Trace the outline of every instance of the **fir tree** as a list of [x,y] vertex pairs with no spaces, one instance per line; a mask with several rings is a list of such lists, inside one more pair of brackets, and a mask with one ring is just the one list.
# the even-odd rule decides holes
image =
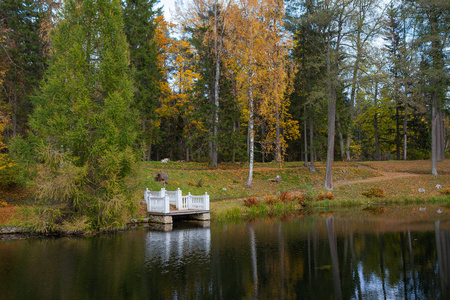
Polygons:
[[139,138],[142,147],[144,160],[150,160],[152,144],[156,142],[159,129],[156,111],[160,94],[159,87],[159,83],[163,78],[162,72],[158,66],[158,46],[155,39],[156,21],[156,17],[161,15],[161,9],[155,9],[158,0],[127,0],[123,2],[124,8],[124,13],[125,31],[130,48],[130,53],[131,65],[134,70],[134,76],[136,84],[136,89],[135,100],[139,115],[139,120],[141,124],[141,134]]
[[32,128],[41,141],[40,155],[44,163],[44,168],[39,179],[39,195],[42,199],[68,203],[73,211],[89,217],[91,227],[122,226],[129,216],[129,212],[134,208],[132,193],[125,186],[127,177],[131,172],[135,157],[132,149],[136,138],[137,120],[131,109],[133,96],[133,85],[129,73],[129,61],[128,46],[123,29],[122,11],[119,0],[69,0],[63,9],[61,21],[54,33],[52,41],[51,62],[40,92],[36,97],[36,108],[31,121]]
[[7,72],[5,74],[3,86],[0,86],[0,100],[7,104],[11,113],[11,119],[12,127],[9,135],[15,136],[26,131],[28,124],[28,118],[32,110],[31,95],[41,79],[45,68],[45,58],[43,55],[43,44],[39,37],[39,30],[42,19],[42,8],[39,1],[33,0],[2,0],[0,3],[0,33],[8,37],[0,47],[0,65],[6,65]]

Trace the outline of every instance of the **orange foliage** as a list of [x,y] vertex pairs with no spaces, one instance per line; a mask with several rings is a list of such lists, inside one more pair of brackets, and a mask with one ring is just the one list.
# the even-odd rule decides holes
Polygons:
[[318,202],[319,201],[327,199],[330,200],[334,199],[334,194],[331,192],[325,192],[327,193],[323,193],[317,197]]
[[5,207],[0,207],[0,225],[2,225],[11,221],[13,217],[17,210],[17,207],[15,206],[7,206]]
[[254,197],[250,197],[246,199],[244,199],[244,206],[248,207],[257,206],[260,204],[258,200]]
[[273,205],[277,203],[278,201],[279,203],[279,198],[274,197],[270,195],[267,195],[263,198],[265,198],[265,203],[269,205]]

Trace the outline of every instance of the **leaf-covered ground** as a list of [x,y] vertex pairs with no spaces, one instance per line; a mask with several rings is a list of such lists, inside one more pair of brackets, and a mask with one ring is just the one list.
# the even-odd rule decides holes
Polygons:
[[[316,163],[316,173],[311,173],[301,162],[285,163],[281,166],[273,163],[261,163],[255,164],[252,187],[248,190],[244,188],[248,178],[248,166],[239,164],[221,164],[218,169],[209,168],[206,164],[170,162],[166,164],[158,162],[143,163],[141,171],[141,176],[144,182],[144,187],[153,190],[158,190],[163,187],[163,183],[156,182],[154,178],[159,171],[167,174],[169,179],[165,189],[172,190],[180,188],[184,194],[203,194],[207,192],[210,196],[212,202],[222,200],[249,197],[260,197],[279,193],[283,191],[293,191],[304,189],[307,185],[316,186],[323,185],[325,173],[325,163]],[[333,177],[336,182],[341,182],[351,180],[360,180],[384,175],[376,170],[350,163],[343,163],[339,162],[334,164]],[[277,175],[281,176],[282,182],[271,182]]]
[[[325,170],[325,163],[316,162],[316,173],[311,173],[308,168],[304,167],[302,162],[291,162],[280,165],[273,163],[259,163],[255,165],[252,188],[248,190],[244,188],[249,174],[247,164],[221,164],[218,169],[214,169],[203,163],[170,162],[166,164],[159,162],[147,162],[141,164],[134,182],[142,189],[158,190],[163,187],[163,183],[155,181],[155,177],[158,172],[168,173],[169,179],[165,189],[172,190],[179,188],[185,193],[200,194],[208,193],[212,202],[211,207],[213,214],[220,214],[229,211],[236,213],[242,210],[243,199],[250,197],[263,197],[267,195],[277,195],[284,191],[296,192],[313,191],[317,194],[324,193],[323,186]],[[450,195],[443,195],[442,190],[436,188],[437,183],[444,188],[450,188],[450,159],[438,163],[439,176],[435,177],[430,174],[431,165],[430,161],[399,161],[377,162],[335,162],[333,169],[334,191],[334,199],[330,200],[316,201],[313,205],[317,207],[335,207],[352,205],[386,203],[432,203],[446,199],[450,199]],[[12,217],[18,206],[36,205],[32,195],[32,189],[26,190],[0,191],[0,225],[12,222]],[[373,187],[383,188],[386,193],[386,198],[367,198],[361,193]],[[277,175],[281,175],[282,183],[271,182]]]

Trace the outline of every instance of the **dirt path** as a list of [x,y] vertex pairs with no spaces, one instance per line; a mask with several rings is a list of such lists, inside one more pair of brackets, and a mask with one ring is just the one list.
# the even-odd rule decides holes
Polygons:
[[[349,185],[359,183],[374,182],[385,181],[398,178],[402,178],[415,177],[419,176],[419,174],[415,174],[402,172],[390,172],[384,171],[355,163],[352,164],[359,168],[377,172],[382,174],[382,176],[368,178],[366,179],[343,180],[335,181],[333,183],[333,187],[337,187],[345,185]],[[225,199],[213,202],[216,203],[221,203],[232,202],[241,200],[241,201],[246,199],[249,197],[242,197],[244,198]],[[316,185],[315,188],[319,188],[323,185]],[[262,198],[261,196],[256,198]]]
[[362,165],[358,164],[359,163],[355,163],[353,164],[359,168],[360,168],[381,173],[383,176],[369,178],[365,179],[347,180],[336,181],[333,183],[333,187],[336,187],[345,185],[358,183],[375,182],[394,179],[397,178],[401,178],[416,177],[420,175],[416,174],[400,172],[388,172]]

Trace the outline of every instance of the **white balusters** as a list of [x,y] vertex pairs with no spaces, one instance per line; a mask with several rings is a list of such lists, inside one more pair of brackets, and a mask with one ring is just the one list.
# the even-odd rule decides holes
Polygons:
[[170,213],[170,204],[174,205],[177,210],[209,210],[209,195],[206,193],[200,196],[193,195],[189,192],[187,196],[182,196],[182,192],[179,188],[175,191],[166,191],[163,187],[161,191],[157,192],[146,190],[144,194],[144,199],[147,204],[147,211],[150,212]]

